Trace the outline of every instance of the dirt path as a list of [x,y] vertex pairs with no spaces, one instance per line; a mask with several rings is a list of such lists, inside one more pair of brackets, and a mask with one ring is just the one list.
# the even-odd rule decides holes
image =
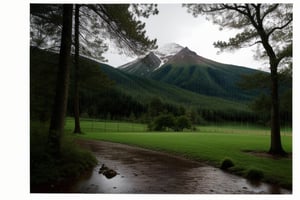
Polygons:
[[[81,177],[82,178],[64,191],[64,192],[87,193],[144,193],[149,194],[153,193],[160,194],[164,193],[173,194],[209,194],[213,193],[222,194],[233,194],[240,193],[244,194],[253,193],[290,193],[290,191],[282,189],[272,185],[261,183],[255,186],[250,183],[246,179],[230,174],[226,173],[219,169],[193,161],[163,153],[153,151],[121,144],[98,141],[80,141],[80,144],[90,149],[95,155],[99,161],[99,165],[94,168],[92,172]],[[118,173],[114,178],[108,179],[103,175],[98,173],[99,169],[102,164],[104,164]]]

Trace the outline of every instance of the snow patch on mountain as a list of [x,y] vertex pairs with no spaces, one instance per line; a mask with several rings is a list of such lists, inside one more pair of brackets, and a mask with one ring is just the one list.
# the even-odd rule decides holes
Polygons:
[[139,74],[143,73],[148,74],[158,69],[166,63],[169,62],[172,57],[185,48],[180,45],[175,43],[169,43],[160,47],[156,50],[148,53],[148,54],[138,58],[130,62],[120,66],[118,68],[125,71],[130,72],[135,72],[139,71]]
[[170,43],[166,44],[160,47],[155,51],[153,52],[155,53],[159,56],[161,57],[165,56],[174,55],[176,54],[184,48],[180,45],[175,43]]
[[155,51],[153,52],[161,61],[160,65],[154,70],[156,70],[158,69],[167,62],[168,62],[169,59],[176,54],[181,51],[184,47],[181,46],[181,45],[174,43],[169,43],[160,47]]

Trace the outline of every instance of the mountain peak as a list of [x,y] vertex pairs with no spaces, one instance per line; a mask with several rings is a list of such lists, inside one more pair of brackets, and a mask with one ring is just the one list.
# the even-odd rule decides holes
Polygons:
[[187,47],[186,47],[182,49],[167,62],[169,64],[173,63],[182,64],[198,63],[202,63],[203,62],[203,58],[199,56],[193,51],[192,51]]
[[187,47],[183,48],[180,52],[177,53],[180,54],[186,54],[197,55],[197,53],[196,53],[188,48],[189,47]]
[[119,67],[122,70],[131,73],[141,76],[146,76],[150,73],[152,72],[160,65],[161,61],[156,55],[154,52],[150,52],[150,53],[143,57],[137,59],[133,61]]
[[161,54],[166,55],[174,55],[179,52],[179,51],[183,49],[184,48],[180,45],[176,43],[168,43],[166,44],[161,46],[154,52],[159,55]]
[[152,52],[151,52],[147,55],[146,54],[146,58],[148,56],[154,56],[156,55]]
[[[181,45],[174,43],[169,43],[159,47],[157,50],[150,52],[146,55],[136,60],[119,67],[124,71],[136,74],[137,75],[148,76],[153,72],[159,69],[166,64],[186,65],[191,64],[206,64],[209,60],[198,55],[187,47],[182,47]],[[212,63],[214,61],[211,61],[211,65]]]
[[156,68],[158,69],[159,68],[167,62],[169,61],[169,59],[182,50],[184,47],[176,43],[168,43],[166,44],[161,46],[155,51],[154,52],[161,61],[160,65]]

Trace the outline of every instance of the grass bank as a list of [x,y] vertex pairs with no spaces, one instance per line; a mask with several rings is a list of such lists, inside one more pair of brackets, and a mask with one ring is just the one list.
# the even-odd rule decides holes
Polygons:
[[49,154],[46,149],[47,145],[48,129],[48,124],[45,124],[31,121],[30,128],[30,178],[31,192],[50,192],[50,189],[64,182],[77,177],[82,173],[87,170],[92,168],[97,162],[96,158],[88,151],[79,147],[74,141],[74,137],[67,133],[62,139],[62,146],[61,153],[60,157],[54,157]]
[[[204,161],[215,166],[219,167],[221,162],[225,158],[230,158],[234,163],[234,167],[230,168],[231,171],[242,176],[246,177],[248,172],[253,169],[257,169],[265,174],[263,180],[269,182],[278,184],[287,188],[291,188],[292,184],[292,158],[282,158],[276,159],[258,156],[250,154],[244,151],[268,151],[270,143],[270,138],[268,130],[253,126],[213,126],[197,127],[197,131],[193,132],[146,132],[146,125],[116,122],[101,122],[93,121],[93,129],[89,129],[91,122],[83,120],[81,124],[85,134],[77,136],[84,139],[101,140],[122,143],[170,153],[183,156],[193,160]],[[290,153],[292,152],[292,135],[290,130],[286,130],[282,137],[283,148]],[[67,120],[66,129],[70,131],[73,126],[73,120]],[[132,127],[136,128],[131,131]],[[104,124],[106,128],[103,130]]]

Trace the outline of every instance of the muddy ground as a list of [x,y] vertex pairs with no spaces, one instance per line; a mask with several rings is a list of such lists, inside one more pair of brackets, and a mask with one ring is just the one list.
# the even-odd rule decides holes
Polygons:
[[[76,193],[120,193],[149,194],[241,194],[276,194],[281,193],[288,194],[292,192],[274,185],[263,183],[252,184],[247,180],[241,177],[227,173],[217,168],[198,162],[164,153],[147,150],[142,148],[134,147],[122,144],[98,141],[90,141],[80,140],[79,144],[89,149],[94,153],[100,163],[90,172],[81,176],[79,180],[73,182],[63,187],[58,188],[53,192]],[[117,172],[115,177],[108,179],[103,174],[99,174],[99,170],[103,164]]]

